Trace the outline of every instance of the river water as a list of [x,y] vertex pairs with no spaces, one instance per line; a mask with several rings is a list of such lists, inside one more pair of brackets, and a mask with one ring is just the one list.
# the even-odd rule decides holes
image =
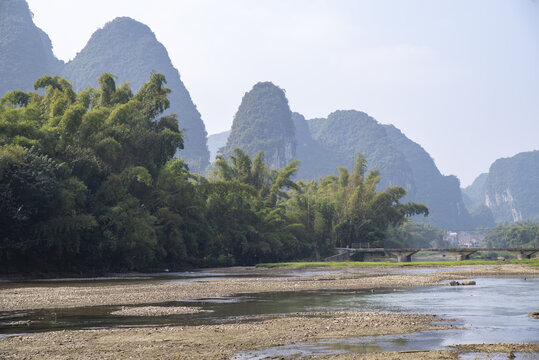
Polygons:
[[[341,352],[404,351],[417,350],[441,350],[457,344],[505,343],[539,343],[539,321],[528,316],[530,312],[539,310],[539,279],[505,278],[477,278],[477,286],[457,286],[423,287],[405,290],[384,291],[380,293],[362,294],[347,293],[338,295],[327,294],[323,297],[326,301],[322,304],[314,302],[304,308],[309,311],[324,311],[328,309],[336,311],[370,311],[438,314],[447,319],[455,319],[454,325],[459,329],[431,331],[400,335],[389,335],[331,340],[314,343],[295,344],[241,353],[234,359],[262,359],[269,356],[289,356],[296,354],[303,356],[331,354]],[[518,359],[536,359],[538,354],[517,354]],[[499,358],[507,358],[507,354],[499,354]],[[496,355],[491,354],[488,359],[495,359]],[[482,357],[477,353],[473,359]]]
[[[436,314],[445,319],[456,319],[452,323],[457,329],[424,332],[402,335],[393,335],[330,340],[317,343],[302,343],[237,354],[236,359],[262,359],[269,356],[290,356],[295,354],[304,356],[343,352],[360,352],[401,350],[423,350],[444,349],[451,345],[473,343],[539,343],[539,321],[528,316],[530,312],[539,311],[539,278],[507,277],[476,278],[477,286],[436,286],[405,289],[392,289],[349,291],[310,291],[287,293],[263,293],[224,298],[139,305],[176,306],[195,306],[203,308],[205,312],[194,314],[174,315],[158,317],[116,316],[109,314],[122,306],[102,306],[24,311],[0,312],[0,337],[29,332],[67,329],[198,324],[233,322],[243,315],[246,322],[253,315],[278,315],[290,313],[316,311],[362,311],[424,313]],[[108,279],[106,283],[124,284],[130,281],[142,282],[151,281],[167,282],[216,280],[233,277],[250,276],[246,274],[229,274],[205,272],[178,274],[157,278]],[[37,286],[81,286],[89,283],[77,281],[56,281],[29,283],[3,283],[0,287]],[[298,276],[296,272],[280,276]],[[527,358],[523,353],[520,358]]]

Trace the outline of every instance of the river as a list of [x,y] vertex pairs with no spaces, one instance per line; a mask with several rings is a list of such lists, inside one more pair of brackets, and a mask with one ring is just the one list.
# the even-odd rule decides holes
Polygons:
[[[336,311],[364,311],[435,314],[442,319],[455,319],[453,329],[423,332],[403,335],[389,335],[329,340],[316,343],[302,343],[240,353],[234,359],[262,359],[269,356],[290,356],[294,354],[306,356],[346,352],[358,352],[404,350],[425,350],[444,349],[453,344],[508,343],[539,343],[539,320],[529,318],[528,313],[539,310],[539,278],[526,278],[522,277],[486,277],[476,278],[476,286],[439,286],[351,291],[309,291],[249,294],[234,297],[203,299],[139,305],[170,306],[195,306],[204,309],[202,313],[154,317],[146,316],[115,316],[110,314],[122,306],[97,306],[24,311],[0,311],[0,338],[16,334],[51,330],[171,325],[195,325],[238,321],[238,317],[257,315],[277,315],[301,312]],[[95,285],[151,282],[218,281],[222,279],[253,276],[248,274],[217,272],[206,271],[126,278],[122,277],[94,280]],[[88,286],[88,281],[59,279],[54,281],[46,281],[15,283],[2,283],[0,287],[57,286]],[[394,271],[442,271],[439,269],[415,269],[405,270],[395,269]],[[299,272],[291,271],[278,276],[299,276]],[[523,354],[519,354],[520,358],[530,358]],[[323,275],[332,271],[322,270]]]

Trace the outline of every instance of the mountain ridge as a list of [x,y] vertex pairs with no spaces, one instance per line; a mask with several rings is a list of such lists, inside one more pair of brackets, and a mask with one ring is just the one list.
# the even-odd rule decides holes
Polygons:
[[96,80],[101,73],[108,72],[118,77],[118,83],[129,81],[132,91],[137,91],[147,79],[152,70],[164,74],[168,85],[172,92],[169,96],[170,108],[166,113],[175,113],[178,119],[179,127],[184,130],[184,149],[179,151],[180,157],[185,160],[193,171],[202,172],[209,164],[209,152],[207,148],[207,133],[204,124],[198,111],[181,79],[180,73],[173,65],[166,49],[157,39],[155,35],[148,26],[128,17],[117,17],[94,32],[84,48],[69,62],[65,65],[62,75],[72,82],[75,89],[79,91],[89,86],[97,86]]
[[46,74],[57,75],[64,63],[56,58],[52,50],[52,42],[47,34],[33,23],[32,14],[25,0],[1,0],[0,5],[0,76],[2,80],[0,84],[0,97],[10,90],[33,90],[33,85],[36,79]]
[[264,158],[269,167],[276,169],[284,166],[296,157],[295,129],[290,108],[285,93],[282,89],[270,82],[257,82],[252,89],[244,94],[240,105],[235,115],[230,133],[223,151],[225,155],[233,154],[234,148],[239,147],[253,158],[259,150],[264,152]]
[[94,32],[83,49],[70,61],[66,63],[57,59],[52,50],[52,44],[48,35],[34,24],[29,6],[25,0],[1,0],[0,5],[0,73],[0,97],[12,90],[33,90],[33,85],[36,80],[44,75],[61,76],[70,81],[77,92],[90,86],[97,87],[97,80],[101,74],[107,72],[117,77],[117,84],[128,81],[132,89],[135,93],[148,79],[152,71],[159,72],[166,76],[167,86],[173,90],[169,95],[170,107],[166,114],[175,113],[184,135],[184,149],[176,153],[189,165],[192,171],[202,173],[209,164],[209,152],[207,146],[207,133],[200,114],[181,79],[180,73],[173,65],[166,49],[157,39],[151,29],[146,25],[128,17],[119,17],[112,20]]

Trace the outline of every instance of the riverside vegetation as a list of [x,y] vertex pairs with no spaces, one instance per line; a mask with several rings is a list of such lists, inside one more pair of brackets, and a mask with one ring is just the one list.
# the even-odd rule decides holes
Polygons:
[[0,5],[0,87],[0,97],[12,90],[30,91],[36,78],[45,74],[62,76],[71,82],[75,91],[81,91],[90,86],[96,87],[99,75],[106,72],[117,75],[120,83],[128,81],[134,92],[138,91],[147,79],[147,75],[152,69],[166,76],[171,93],[169,113],[178,114],[179,128],[183,130],[184,149],[178,150],[177,154],[189,167],[190,172],[203,174],[211,163],[207,143],[212,149],[212,162],[217,150],[223,146],[226,155],[233,154],[234,147],[239,147],[253,158],[259,150],[265,151],[266,163],[282,167],[296,156],[302,164],[295,176],[299,179],[314,179],[336,173],[336,164],[354,168],[356,152],[365,155],[370,170],[379,169],[382,176],[377,190],[397,184],[407,189],[406,200],[427,204],[430,216],[413,218],[443,229],[473,230],[479,227],[488,228],[504,222],[539,221],[539,193],[536,185],[539,174],[539,151],[526,152],[493,163],[488,174],[482,174],[472,186],[461,190],[459,180],[454,176],[446,176],[441,173],[429,153],[394,126],[381,124],[374,118],[361,111],[337,109],[325,118],[306,119],[300,114],[291,112],[284,91],[270,83],[259,83],[245,95],[229,134],[231,143],[226,146],[228,135],[222,134],[208,138],[204,123],[178,71],[173,65],[166,49],[148,26],[128,17],[116,18],[94,32],[86,44],[73,59],[65,63],[55,57],[49,36],[34,24],[33,17],[26,0],[1,0]]
[[387,187],[383,192],[376,189],[380,176],[377,170],[366,173],[366,159],[359,153],[353,172],[341,166],[338,175],[330,175],[320,180],[293,182],[292,178],[298,169],[298,161],[292,161],[280,169],[271,169],[264,163],[264,154],[260,152],[253,158],[238,148],[229,157],[219,156],[209,177],[191,173],[185,162],[172,156],[184,145],[175,115],[162,115],[169,105],[165,76],[154,72],[135,95],[127,84],[117,86],[113,75],[104,72],[98,79],[99,86],[76,93],[68,81],[60,77],[42,76],[35,83],[36,92],[10,91],[0,101],[0,266],[2,272],[96,272],[138,270],[159,267],[182,267],[249,264],[319,257],[331,252],[335,245],[344,246],[360,241],[369,241],[375,246],[383,246],[386,228],[402,224],[409,216],[429,213],[423,204],[399,202],[407,192],[400,186]]

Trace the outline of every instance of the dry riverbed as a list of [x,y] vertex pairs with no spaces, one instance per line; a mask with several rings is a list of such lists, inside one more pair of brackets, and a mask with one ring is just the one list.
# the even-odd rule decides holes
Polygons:
[[244,323],[174,327],[63,331],[34,334],[30,336],[13,337],[0,342],[0,351],[8,351],[1,354],[7,359],[32,359],[36,358],[57,360],[78,358],[92,359],[229,359],[239,351],[262,348],[297,342],[314,341],[321,339],[414,332],[422,330],[443,328],[430,323],[437,319],[431,315],[371,313],[330,312],[332,313],[308,313]]
[[[0,290],[0,310],[19,310],[108,305],[124,305],[158,303],[173,301],[230,296],[245,293],[317,290],[351,290],[435,285],[444,280],[455,280],[470,279],[478,276],[499,275],[539,275],[539,268],[519,265],[501,265],[499,266],[469,266],[464,270],[455,270],[439,272],[410,274],[398,273],[384,272],[377,268],[360,269],[356,273],[346,268],[340,272],[322,275],[282,278],[267,277],[240,279],[220,279],[215,281],[174,283],[159,281],[117,285],[94,285],[90,283],[86,286],[50,286],[8,288]],[[259,274],[267,275],[280,270],[268,269],[253,269]]]
[[[327,312],[323,313],[304,313],[281,316],[254,316],[237,318],[233,323],[214,325],[144,327],[109,329],[54,331],[0,339],[0,359],[118,359],[122,358],[143,359],[229,359],[239,351],[264,348],[278,345],[325,339],[385,334],[406,333],[452,326],[450,322],[440,324],[437,318],[431,315],[346,312]],[[447,270],[436,272],[402,273],[387,269],[343,269],[331,273],[282,278],[262,277],[243,279],[221,279],[214,281],[175,283],[164,281],[143,281],[130,284],[105,285],[49,286],[6,288],[0,290],[0,310],[16,310],[104,305],[123,305],[122,311],[129,315],[143,315],[156,316],[167,315],[167,311],[200,311],[195,308],[158,308],[154,306],[132,307],[127,305],[155,303],[182,300],[230,296],[243,293],[336,289],[352,290],[435,285],[446,285],[449,280],[473,279],[479,276],[498,275],[539,276],[539,268],[516,265],[497,266],[468,266],[463,270]],[[417,352],[388,352],[380,354],[347,354],[321,357],[325,359],[456,359],[458,352],[489,352],[494,348],[463,348],[452,350]],[[251,269],[255,275],[279,274],[283,269]],[[532,352],[537,352],[536,345],[528,345]]]

